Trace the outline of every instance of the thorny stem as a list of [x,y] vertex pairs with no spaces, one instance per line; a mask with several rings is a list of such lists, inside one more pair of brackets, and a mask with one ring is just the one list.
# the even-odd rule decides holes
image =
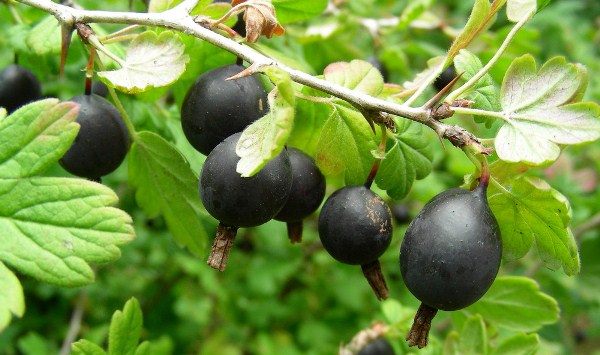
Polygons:
[[464,84],[455,90],[446,97],[446,102],[451,102],[460,97],[470,88],[475,85],[477,81],[481,79],[491,68],[499,59],[516,35],[519,30],[528,22],[531,16],[524,16],[520,21],[516,23],[494,55],[486,65],[480,70],[470,79]]
[[292,69],[261,54],[249,46],[237,42],[203,27],[194,21],[194,17],[189,14],[198,1],[194,0],[186,0],[174,8],[160,13],[145,13],[98,11],[76,9],[55,3],[49,0],[16,0],[19,2],[39,9],[52,14],[63,24],[70,25],[77,23],[105,23],[132,24],[161,27],[181,32],[201,39],[230,52],[248,62],[258,67],[272,65],[276,65],[289,74],[292,80],[303,85],[319,90],[342,99],[366,110],[375,111],[380,111],[399,116],[424,124],[431,128],[441,136],[453,140],[449,137],[457,135],[455,131],[456,127],[444,124],[430,117],[430,110],[423,108],[417,108],[380,99],[327,81],[298,70]]

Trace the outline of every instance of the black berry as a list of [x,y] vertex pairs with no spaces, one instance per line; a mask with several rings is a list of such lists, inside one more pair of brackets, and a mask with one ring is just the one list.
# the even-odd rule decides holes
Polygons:
[[437,77],[433,84],[437,91],[440,91],[447,85],[455,78],[456,74],[455,70],[453,66],[449,66]]
[[[424,304],[422,312],[429,313],[439,309],[450,311],[464,308],[479,300],[493,283],[500,265],[502,248],[499,226],[488,205],[486,196],[487,180],[472,191],[456,188],[441,193],[428,202],[416,218],[412,221],[407,230],[400,250],[400,268],[405,283],[410,292]],[[425,346],[427,340],[420,335],[414,339],[414,345]]]
[[283,208],[275,217],[276,220],[287,222],[288,226],[288,234],[292,242],[300,242],[302,231],[302,220],[315,211],[320,205],[324,197],[326,184],[325,178],[316,165],[314,160],[305,153],[298,149],[294,148],[288,148],[288,152],[292,171],[292,184],[289,196]]
[[392,209],[391,209],[394,220],[399,224],[406,224],[410,222],[410,211],[407,205],[402,203],[398,203],[393,205]]
[[387,339],[383,337],[380,337],[366,344],[358,353],[358,355],[393,355],[395,354],[394,350],[391,345]]
[[96,81],[92,84],[91,93],[98,95],[102,97],[107,97],[109,93],[108,87],[103,82],[99,81]]
[[[228,250],[238,227],[250,227],[262,224],[273,218],[283,207],[288,197],[292,183],[292,177],[290,161],[286,149],[264,166],[262,170],[252,177],[242,177],[236,171],[236,165],[240,158],[235,154],[235,147],[242,133],[237,133],[227,138],[214,149],[208,156],[201,170],[199,182],[199,191],[202,202],[209,213],[220,222],[220,228],[209,261],[210,265],[222,271],[225,267]],[[220,246],[219,243],[229,243]]]
[[[378,298],[382,299],[387,297],[387,288],[380,271],[374,270],[379,268],[378,258],[385,252],[392,239],[392,223],[390,210],[381,197],[364,186],[347,186],[331,194],[322,208],[319,218],[319,233],[321,241],[324,247],[332,257],[343,263],[355,265],[361,265]],[[368,269],[382,279],[376,281],[366,274],[372,274]],[[376,286],[373,282],[382,282],[381,288]]]
[[41,85],[35,74],[26,68],[17,64],[12,64],[0,71],[0,107],[4,107],[9,114],[13,112],[20,107],[30,102],[37,100],[41,98]]
[[69,100],[80,104],[79,113],[75,121],[81,125],[78,134],[72,145],[61,159],[60,164],[69,172],[75,175],[95,180],[114,171],[123,161],[128,151],[130,144],[130,137],[129,132],[121,116],[116,108],[105,99],[97,95],[80,95]]
[[245,70],[244,66],[233,64],[210,70],[199,77],[188,91],[183,102],[181,113],[181,124],[186,137],[192,146],[201,153],[208,155],[216,145],[234,133],[240,132],[247,126],[259,118],[265,115],[268,110],[267,94],[258,77],[254,75],[234,80],[225,80]]

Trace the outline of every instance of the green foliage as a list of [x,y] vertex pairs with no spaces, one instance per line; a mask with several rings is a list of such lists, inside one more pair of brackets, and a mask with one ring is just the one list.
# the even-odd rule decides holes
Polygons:
[[[0,108],[0,354],[57,353],[70,327],[66,320],[80,312],[82,327],[70,351],[75,354],[281,354],[333,354],[362,330],[379,321],[398,354],[417,353],[403,341],[419,306],[401,281],[397,253],[406,225],[395,225],[392,246],[380,259],[392,298],[377,303],[358,269],[337,264],[321,249],[316,224],[318,212],[304,221],[303,243],[290,246],[283,223],[274,222],[238,232],[225,274],[217,274],[205,265],[209,236],[217,223],[204,210],[197,195],[197,172],[204,158],[187,144],[180,128],[179,110],[187,89],[202,72],[237,61],[235,55],[190,35],[149,27],[137,28],[109,41],[107,37],[126,26],[110,24],[91,24],[96,34],[91,41],[97,48],[103,67],[95,66],[95,77],[120,91],[109,99],[125,111],[133,129],[133,144],[124,165],[98,183],[68,177],[57,163],[77,134],[76,105],[58,102],[82,93],[89,48],[74,33],[62,80],[58,78],[61,27],[53,16],[13,1],[0,3],[0,68],[16,60],[34,71],[42,81],[45,96],[59,98],[36,101],[7,117]],[[488,157],[492,173],[488,199],[502,231],[504,262],[497,280],[481,300],[460,312],[437,312],[428,346],[418,353],[494,354],[589,353],[600,337],[600,315],[598,291],[600,237],[598,229],[600,150],[596,141],[600,136],[600,87],[595,18],[600,7],[594,2],[511,0],[460,2],[445,0],[367,0],[347,1],[332,11],[325,0],[272,0],[278,20],[286,29],[284,36],[261,40],[251,46],[288,67],[260,66],[262,80],[270,90],[270,113],[246,129],[237,151],[242,158],[238,170],[245,175],[254,174],[286,145],[297,147],[312,155],[326,176],[328,194],[343,185],[364,184],[376,160],[381,159],[373,190],[387,195],[390,206],[400,201],[414,217],[426,201],[441,191],[462,184],[471,187],[481,171],[460,149],[439,144],[436,133],[424,124],[393,116],[396,131],[381,130],[377,117],[362,107],[290,80],[286,67],[316,75],[349,91],[417,108],[435,94],[430,85],[439,73],[452,63],[463,76],[454,89],[480,73],[518,21],[529,20],[481,79],[454,98],[474,101],[443,122],[463,127],[497,152]],[[179,0],[80,2],[76,3],[90,10],[161,12],[179,5]],[[231,7],[201,0],[191,14],[219,18]],[[379,57],[389,73],[388,84],[366,59]],[[587,338],[579,344],[572,335],[584,333]]]

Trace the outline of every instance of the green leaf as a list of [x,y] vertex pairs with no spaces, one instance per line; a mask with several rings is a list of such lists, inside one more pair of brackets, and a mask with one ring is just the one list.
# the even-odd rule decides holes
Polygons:
[[121,254],[117,246],[129,242],[134,236],[131,219],[125,212],[109,206],[114,205],[118,199],[114,192],[103,185],[80,179],[41,177],[25,179],[0,179],[0,237],[3,241],[0,245],[0,260],[22,273],[52,284],[63,286],[80,286],[93,282],[94,276],[88,263],[106,263],[116,260]]
[[463,354],[485,354],[487,347],[487,334],[483,318],[477,314],[467,319],[460,333],[460,336],[458,344],[458,353]]
[[3,290],[0,293],[0,334],[11,321],[11,316],[22,317],[25,311],[25,301],[22,287],[16,275],[9,270],[1,261],[0,264],[0,290]]
[[467,22],[461,33],[456,38],[449,49],[444,66],[445,67],[451,64],[454,58],[459,52],[461,49],[466,48],[469,43],[471,43],[478,34],[483,31],[493,23],[496,14],[505,3],[508,0],[494,0],[491,5],[488,0],[476,0],[471,13]]
[[550,0],[537,0],[537,11],[538,13],[546,7],[552,1]]
[[276,10],[276,16],[280,24],[284,25],[288,23],[305,21],[313,18],[321,14],[327,7],[327,0],[271,0]]
[[296,118],[288,142],[289,145],[300,149],[311,156],[315,157],[320,134],[323,126],[331,110],[328,105],[319,104],[299,98],[296,100]]
[[243,132],[236,146],[236,152],[240,159],[237,164],[236,171],[243,177],[253,176],[273,158],[279,154],[284,147],[291,132],[294,119],[295,98],[290,77],[286,72],[276,67],[267,67],[265,72],[277,87],[268,94],[269,110],[267,114],[248,126]]
[[126,60],[120,64],[122,68],[112,71],[104,71],[98,72],[99,77],[116,88],[126,93],[140,93],[154,87],[160,87],[169,85],[176,81],[185,71],[189,56],[184,53],[185,47],[179,36],[170,31],[163,31],[158,35],[152,31],[147,31],[135,37],[126,50]]
[[539,346],[539,336],[536,334],[516,334],[504,340],[497,348],[492,351],[490,355],[533,355],[537,353]]
[[382,76],[370,63],[362,60],[353,60],[350,62],[339,62],[331,64],[325,68],[324,73],[325,80],[332,82],[350,89],[376,97],[382,92],[384,83]]
[[32,176],[40,173],[56,162],[69,148],[76,136],[80,126],[74,121],[78,113],[78,105],[71,102],[58,103],[58,99],[47,99],[32,103],[21,108],[8,117],[0,121],[0,178],[15,178]]
[[430,143],[431,141],[427,139],[423,139],[424,131],[422,125],[405,119],[396,120],[398,134],[393,141],[393,146],[387,151],[385,156],[380,165],[375,181],[380,188],[386,190],[389,196],[395,199],[401,199],[407,195],[414,181],[426,177],[432,171],[432,165],[433,155]]
[[[496,85],[490,74],[488,73],[478,80],[475,85],[467,90],[463,95],[464,98],[474,101],[472,108],[490,111],[500,111],[500,99],[499,90]],[[477,56],[463,48],[454,59],[454,63],[457,73],[463,73],[461,80],[468,81],[480,71],[483,67],[482,63]],[[493,121],[490,118],[484,117],[476,117],[477,122],[484,122],[489,127]]]
[[501,91],[501,103],[506,124],[500,129],[495,140],[496,151],[502,160],[539,165],[556,160],[560,152],[559,144],[575,144],[593,141],[600,137],[600,106],[594,103],[571,103],[574,97],[580,96],[582,83],[585,79],[585,73],[577,65],[569,64],[560,56],[547,61],[537,73],[533,56],[526,55],[514,60],[505,76]]
[[109,355],[134,355],[136,351],[141,334],[143,321],[142,312],[139,303],[136,298],[132,298],[125,303],[123,311],[116,311],[112,317],[109,331],[108,352]]
[[510,276],[512,277],[498,277],[482,299],[464,310],[472,314],[479,313],[492,325],[516,331],[527,332],[535,331],[546,325],[556,323],[559,318],[559,308],[557,302],[551,297],[540,291],[539,286],[534,280],[524,277]]
[[513,22],[517,22],[524,18],[533,16],[536,12],[537,8],[537,0],[508,0],[506,13],[509,20]]
[[171,144],[155,133],[149,132],[140,132],[129,154],[129,172],[130,182],[136,189],[136,200],[148,216],[152,217],[162,213],[169,229],[177,242],[197,255],[202,255],[206,247],[208,237],[196,213],[202,209],[197,189],[197,177],[179,151]]
[[341,102],[334,104],[322,129],[317,146],[316,163],[324,175],[338,175],[344,173],[346,185],[359,185],[364,183],[375,160],[371,152],[377,148],[375,136],[366,120],[359,112]]
[[99,346],[87,340],[83,339],[72,344],[71,351],[71,355],[106,355],[106,352]]
[[31,30],[28,35],[26,41],[28,47],[31,48],[36,55],[41,56],[51,54],[59,54],[61,49],[61,28],[55,17],[48,15]]
[[508,260],[513,260],[523,257],[534,245],[545,266],[554,270],[562,267],[567,275],[572,275],[579,272],[579,257],[577,247],[573,236],[568,226],[570,222],[571,214],[570,207],[566,198],[541,180],[534,178],[522,177],[510,181],[510,190],[505,189],[497,193],[492,192],[489,196],[489,205],[499,224],[503,242],[503,259]]

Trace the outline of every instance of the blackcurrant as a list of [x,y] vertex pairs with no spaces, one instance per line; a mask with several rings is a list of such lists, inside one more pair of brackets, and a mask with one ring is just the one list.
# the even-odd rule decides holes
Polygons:
[[108,87],[103,82],[99,81],[96,81],[92,84],[91,93],[96,94],[102,97],[107,97],[109,93]]
[[236,64],[231,64],[211,70],[201,75],[194,83],[188,91],[184,99],[181,111],[181,122],[184,134],[192,146],[201,153],[208,155],[216,145],[234,133],[240,132],[247,126],[259,118],[265,115],[268,110],[267,94],[258,77],[254,75],[233,80],[225,80],[245,70],[243,66]]
[[[201,170],[199,182],[199,192],[203,205],[209,213],[221,223],[209,261],[210,265],[222,271],[225,267],[227,254],[238,227],[250,227],[262,224],[273,218],[283,207],[288,197],[292,183],[292,176],[290,160],[285,149],[268,163],[255,175],[251,177],[242,177],[236,171],[236,166],[240,158],[236,155],[235,148],[242,133],[236,133],[217,145],[208,156]],[[227,241],[227,250],[214,250],[220,248],[218,244]]]
[[130,146],[130,137],[129,132],[118,110],[106,100],[98,95],[79,95],[69,100],[79,104],[79,111],[76,121],[81,127],[72,145],[59,162],[65,170],[75,175],[95,180],[114,171],[123,161]]
[[[387,288],[380,269],[378,259],[388,247],[392,238],[392,219],[390,210],[381,197],[364,186],[347,186],[333,193],[326,201],[321,210],[318,228],[321,241],[324,247],[331,256],[340,262],[353,265],[361,265],[364,273],[379,299],[387,298]],[[380,287],[375,283],[379,282],[383,283]],[[373,278],[375,274],[378,279]]]
[[405,204],[401,203],[397,203],[392,206],[391,212],[392,211],[393,219],[399,224],[408,224],[410,221],[410,212],[409,207]]
[[288,232],[288,236],[293,243],[300,242],[302,234],[302,220],[315,211],[320,206],[325,194],[325,178],[316,165],[314,159],[302,151],[296,148],[288,148],[288,152],[292,171],[292,184],[289,196],[283,208],[275,217],[276,220],[287,222]]
[[12,64],[0,71],[0,107],[4,107],[9,114],[13,112],[20,107],[30,102],[37,100],[41,98],[41,86],[39,81],[35,74],[28,69],[18,64]]
[[[409,291],[422,302],[422,312],[435,314],[438,309],[450,311],[461,309],[472,304],[481,298],[493,283],[499,269],[502,253],[502,245],[499,226],[488,205],[486,196],[487,178],[481,180],[477,188],[472,191],[456,188],[440,193],[427,203],[422,210],[409,226],[402,242],[400,253],[400,267],[402,276]],[[417,334],[413,345],[425,346],[427,340],[422,338],[422,334]]]
[[394,355],[395,351],[387,339],[383,337],[380,337],[366,344],[358,353],[358,355]]
[[456,75],[456,72],[453,66],[449,66],[436,78],[433,84],[437,91],[440,91],[454,79]]

